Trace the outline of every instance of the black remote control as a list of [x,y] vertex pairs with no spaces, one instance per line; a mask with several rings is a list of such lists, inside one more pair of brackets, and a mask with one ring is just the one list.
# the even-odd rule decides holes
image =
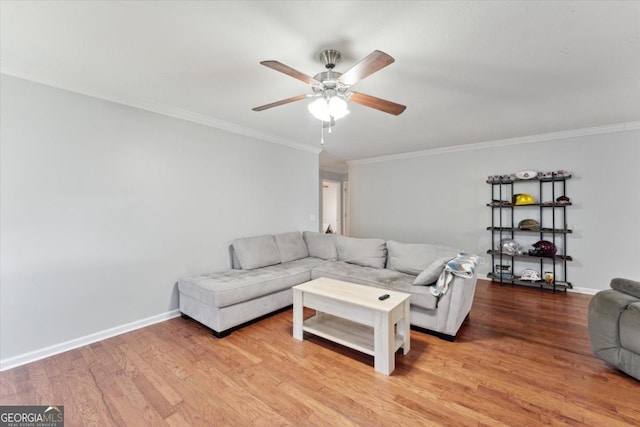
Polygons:
[[391,296],[388,294],[384,294],[382,295],[381,295],[378,299],[382,301],[383,300],[385,300],[389,298]]

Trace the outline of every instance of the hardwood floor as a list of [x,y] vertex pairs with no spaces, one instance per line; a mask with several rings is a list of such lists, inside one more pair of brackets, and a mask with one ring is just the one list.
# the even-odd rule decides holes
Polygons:
[[373,358],[309,335],[303,342],[292,339],[292,309],[236,331],[224,339],[213,338],[208,330],[192,320],[177,318],[0,373],[0,405],[64,405],[66,426],[197,426],[263,426],[284,425],[307,426],[412,426],[416,425],[493,426],[579,425],[602,426],[640,425],[640,382],[610,368],[592,354],[588,341],[586,319],[589,296],[496,285],[480,281],[472,310],[455,344],[412,330],[410,354],[396,353],[396,369],[390,377],[373,371]]

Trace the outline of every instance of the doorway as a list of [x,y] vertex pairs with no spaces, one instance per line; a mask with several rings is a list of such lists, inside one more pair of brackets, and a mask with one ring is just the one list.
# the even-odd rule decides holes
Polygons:
[[321,221],[322,227],[321,231],[324,233],[328,233],[343,234],[342,207],[342,183],[337,181],[322,180],[322,198]]

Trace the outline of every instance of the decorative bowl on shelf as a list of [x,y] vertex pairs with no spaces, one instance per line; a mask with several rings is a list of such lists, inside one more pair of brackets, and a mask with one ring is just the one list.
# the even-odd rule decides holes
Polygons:
[[521,171],[515,174],[518,179],[530,179],[535,178],[538,176],[538,172],[530,170],[524,170],[526,171]]

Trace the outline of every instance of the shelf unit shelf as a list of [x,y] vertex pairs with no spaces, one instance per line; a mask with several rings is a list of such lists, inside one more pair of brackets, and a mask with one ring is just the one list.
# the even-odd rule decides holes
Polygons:
[[549,260],[562,260],[571,261],[574,259],[570,256],[563,255],[545,256],[532,255],[528,254],[510,255],[502,252],[498,250],[488,250],[486,253],[495,256],[501,256],[504,258],[525,258]]
[[[303,331],[308,332],[315,335],[372,356],[375,356],[375,345],[374,328],[366,325],[325,313],[320,313],[304,321],[303,326]],[[393,347],[395,352],[404,345],[404,341],[403,337],[396,333],[394,337]]]
[[568,233],[572,233],[572,230],[566,229],[560,229],[542,228],[538,230],[530,230],[520,229],[516,227],[487,227],[487,230],[492,231],[514,232],[531,233],[552,233],[559,234]]
[[552,208],[563,207],[572,205],[572,203],[539,203],[524,205],[502,204],[487,203],[486,206],[491,207],[514,208],[516,209],[521,208],[539,207],[548,208]]
[[549,284],[544,281],[530,281],[522,280],[518,277],[506,278],[508,277],[494,277],[494,273],[489,273],[488,276],[491,279],[500,283],[512,284],[522,286],[553,290],[555,285],[556,290],[562,290],[571,289],[572,287],[571,283],[567,282],[557,281],[553,284]]

